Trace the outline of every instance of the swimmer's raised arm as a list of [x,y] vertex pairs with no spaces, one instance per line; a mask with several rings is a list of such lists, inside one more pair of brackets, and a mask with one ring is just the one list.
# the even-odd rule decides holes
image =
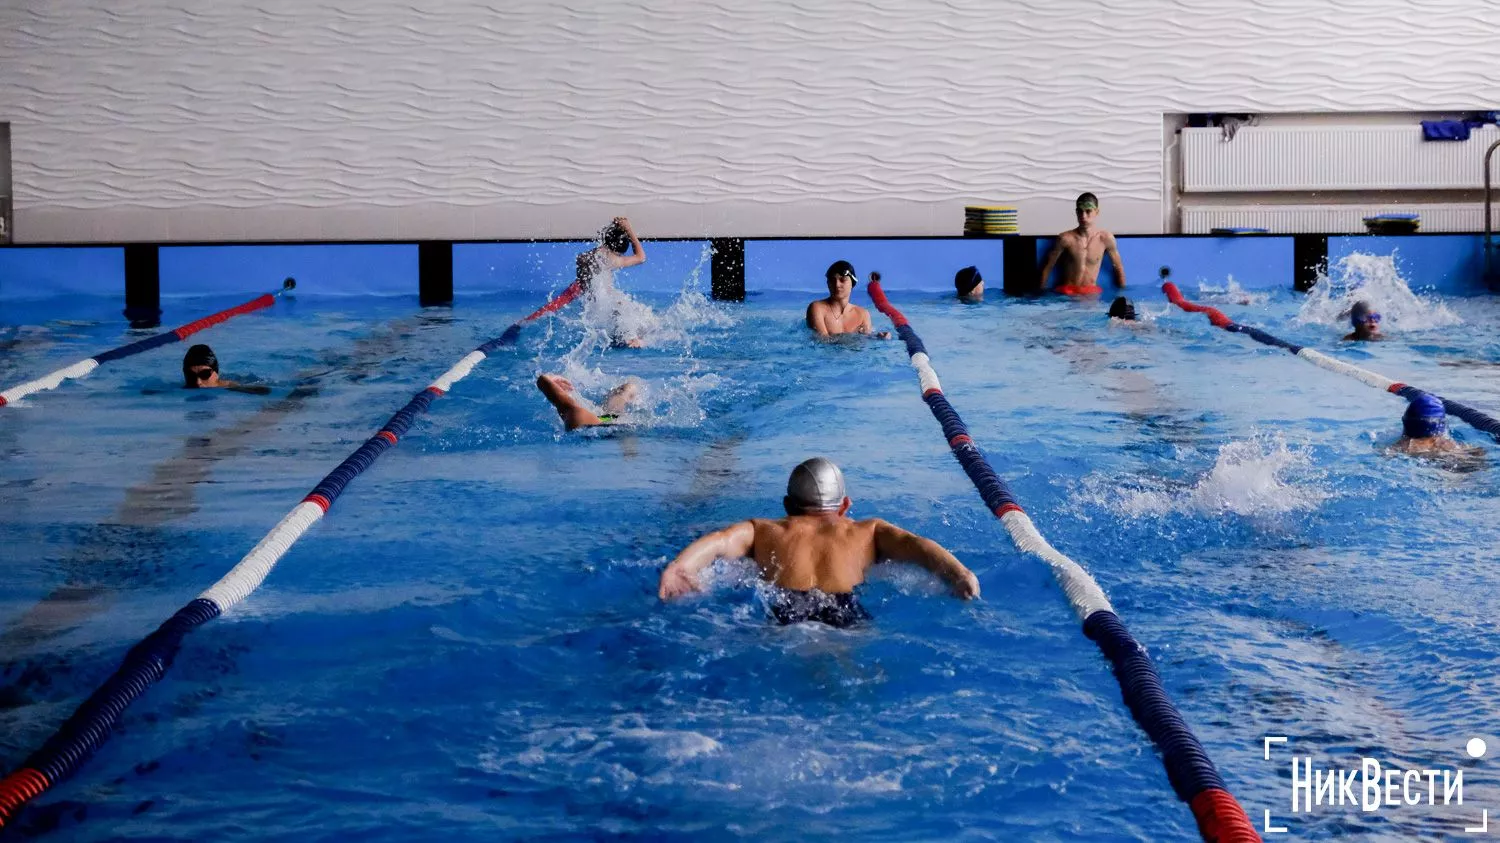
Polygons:
[[877,560],[904,561],[920,565],[948,582],[956,596],[966,599],[976,598],[981,594],[977,577],[946,549],[932,540],[916,535],[880,519],[874,519]]
[[751,556],[756,531],[751,521],[742,521],[701,537],[688,546],[662,572],[659,584],[659,599],[666,600],[702,589],[696,577],[717,558],[738,558]]
[[614,221],[629,237],[631,248],[631,255],[616,255],[614,259],[616,268],[635,266],[646,262],[646,255],[640,241],[628,219],[624,217],[616,217]]
[[1122,259],[1119,253],[1114,235],[1109,232],[1102,232],[1102,239],[1106,247],[1106,253],[1110,259],[1115,272],[1117,285],[1122,288],[1126,286],[1126,277]]

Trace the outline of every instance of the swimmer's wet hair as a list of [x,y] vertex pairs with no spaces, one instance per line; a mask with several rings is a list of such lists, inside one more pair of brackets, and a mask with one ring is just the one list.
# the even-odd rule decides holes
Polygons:
[[600,231],[600,242],[608,249],[618,254],[622,254],[630,248],[631,242],[628,232],[617,223],[612,222]]

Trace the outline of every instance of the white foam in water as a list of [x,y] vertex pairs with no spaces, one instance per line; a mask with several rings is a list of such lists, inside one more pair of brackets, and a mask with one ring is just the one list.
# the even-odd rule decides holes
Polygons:
[[1214,466],[1190,486],[1159,479],[1144,481],[1133,477],[1126,488],[1119,479],[1091,476],[1084,481],[1083,503],[1100,504],[1125,516],[1134,517],[1180,514],[1267,516],[1314,509],[1332,495],[1321,485],[1322,473],[1315,470],[1307,449],[1289,446],[1281,433],[1258,434],[1247,440],[1231,442],[1220,448]]
[[[640,404],[623,414],[623,421],[635,426],[697,426],[705,417],[698,397],[722,385],[719,375],[700,371],[698,361],[690,355],[695,330],[706,326],[725,327],[735,324],[733,318],[700,291],[712,252],[706,245],[697,264],[685,279],[677,298],[660,314],[615,286],[612,271],[598,270],[576,316],[561,315],[563,323],[580,325],[583,335],[555,366],[548,368],[539,355],[537,362],[538,371],[557,371],[573,383],[580,397],[597,412],[607,393],[625,380],[634,380],[640,389]],[[619,353],[618,345],[634,340],[649,348],[681,345],[681,373],[664,378],[641,377],[627,371],[606,374],[597,361],[610,358],[612,369],[630,357]]]
[[1297,323],[1333,325],[1349,330],[1349,312],[1356,301],[1367,301],[1382,317],[1381,329],[1385,332],[1393,329],[1420,330],[1462,323],[1462,319],[1434,296],[1421,296],[1412,292],[1397,267],[1397,254],[1381,255],[1357,252],[1340,259],[1327,273],[1320,272],[1315,285],[1308,294],[1296,318]]
[[1268,300],[1269,294],[1264,292],[1253,293],[1245,290],[1236,282],[1232,275],[1227,275],[1225,285],[1219,286],[1199,282],[1199,303],[1217,304],[1224,303],[1243,305],[1256,305],[1263,304]]

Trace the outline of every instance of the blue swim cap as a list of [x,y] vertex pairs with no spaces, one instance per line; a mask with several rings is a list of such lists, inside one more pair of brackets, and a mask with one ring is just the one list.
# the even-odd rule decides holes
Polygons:
[[1442,401],[1435,396],[1424,392],[1411,399],[1408,407],[1403,416],[1403,434],[1412,438],[1425,438],[1442,435],[1447,432],[1446,414]]

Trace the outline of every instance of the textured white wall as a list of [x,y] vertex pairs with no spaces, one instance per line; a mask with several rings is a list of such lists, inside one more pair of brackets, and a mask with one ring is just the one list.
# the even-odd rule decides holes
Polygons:
[[1162,113],[1190,111],[1376,111],[1493,108],[1500,99],[1500,5],[1490,0],[1093,0],[799,0],[516,0],[505,5],[456,0],[427,4],[394,0],[13,0],[0,4],[0,122],[11,121],[19,240],[570,236],[589,232],[617,211],[629,211],[646,235],[957,233],[965,201],[1016,202],[1028,232],[1068,225],[1072,196],[1085,188],[1101,193],[1105,221],[1121,231],[1157,231],[1161,225]]

